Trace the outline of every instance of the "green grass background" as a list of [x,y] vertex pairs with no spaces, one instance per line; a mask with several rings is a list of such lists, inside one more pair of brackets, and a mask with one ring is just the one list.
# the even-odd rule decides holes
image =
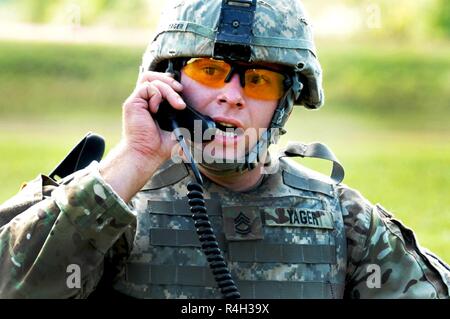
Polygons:
[[[318,46],[324,71],[324,85],[326,92],[326,106],[320,111],[308,111],[297,107],[288,125],[288,133],[280,144],[295,140],[308,142],[322,141],[331,147],[346,169],[345,183],[361,192],[371,201],[380,203],[416,232],[420,243],[450,262],[450,47],[448,43],[433,43],[425,45],[365,43],[359,44],[319,42]],[[48,173],[87,131],[94,131],[106,137],[108,150],[119,141],[121,104],[133,88],[144,47],[126,47],[14,42],[0,42],[0,182],[0,203],[16,193],[22,182],[32,179],[40,173]],[[310,159],[298,161],[323,172],[330,172],[329,163]]]

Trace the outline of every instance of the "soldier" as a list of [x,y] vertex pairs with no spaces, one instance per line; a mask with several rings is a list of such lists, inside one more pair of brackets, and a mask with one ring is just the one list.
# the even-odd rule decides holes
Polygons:
[[[162,24],[145,53],[137,86],[123,106],[123,133],[121,142],[99,163],[95,162],[58,182],[42,175],[27,185],[15,196],[0,207],[0,297],[5,298],[83,298],[116,294],[139,298],[328,298],[449,298],[449,267],[436,256],[418,245],[412,231],[404,226],[380,205],[372,205],[358,192],[341,183],[344,175],[342,167],[328,148],[318,143],[311,144],[293,143],[277,156],[266,151],[277,132],[281,133],[295,103],[311,109],[320,108],[324,99],[321,83],[321,70],[305,13],[299,2],[288,0],[257,0],[209,1],[173,1],[161,18]],[[209,159],[197,160],[204,182],[204,193],[190,189],[190,198],[204,195],[207,210],[214,232],[210,232],[200,199],[191,202],[197,217],[194,225],[187,201],[187,187],[194,177],[188,166],[174,159],[172,155],[177,143],[169,132],[161,130],[154,119],[159,107],[183,110],[187,104],[214,120],[217,126],[216,139],[206,143],[190,143],[193,150],[200,149]],[[331,177],[324,176],[297,164],[287,158],[295,156],[323,158],[334,162]],[[255,138],[246,138],[241,132],[260,128]],[[202,240],[198,238],[195,228],[203,231]]]

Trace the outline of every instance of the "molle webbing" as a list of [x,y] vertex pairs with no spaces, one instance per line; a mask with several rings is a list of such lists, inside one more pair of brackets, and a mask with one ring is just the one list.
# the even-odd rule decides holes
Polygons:
[[[152,283],[148,297],[157,298],[165,298],[154,294],[161,289],[154,289],[158,286],[163,287],[178,286],[182,286],[185,291],[202,298],[207,296],[204,290],[205,287],[216,287],[216,284],[209,268],[204,266],[184,266],[162,265],[140,265],[132,264],[127,267],[128,273],[133,274],[141,273],[139,277],[135,275],[128,276],[131,283],[141,284],[144,281]],[[338,297],[338,292],[342,290],[343,284],[332,283],[328,282],[317,282],[307,281],[301,282],[283,281],[263,280],[257,281],[237,280],[236,283],[243,298],[260,299],[270,299],[279,298],[288,299],[311,298],[321,298],[332,299]]]
[[185,266],[163,265],[150,265],[150,283],[157,285],[183,285],[192,286],[215,287],[216,283],[209,267],[199,266]]
[[337,292],[342,290],[343,285],[326,282],[309,282],[307,281],[303,282],[281,281],[237,281],[238,288],[244,298],[261,299],[308,299],[315,298],[334,299],[338,297]]
[[229,260],[232,261],[249,262],[278,263],[309,263],[320,264],[318,263],[333,264],[336,262],[336,247],[333,245],[309,245],[287,244],[269,244],[261,242],[229,242]]
[[[201,247],[198,237],[197,233],[193,230],[181,230],[171,229],[153,228],[150,232],[150,244],[157,246],[185,247]],[[225,238],[223,233],[216,234],[217,235],[220,248],[223,250],[225,249],[224,241],[225,243]]]
[[[172,201],[148,201],[148,208],[152,214],[163,214],[172,215],[187,216],[191,216],[190,208],[187,201],[187,197],[179,199]],[[208,215],[213,216],[221,216],[222,214],[220,202],[216,199],[205,199],[206,207],[208,211]]]

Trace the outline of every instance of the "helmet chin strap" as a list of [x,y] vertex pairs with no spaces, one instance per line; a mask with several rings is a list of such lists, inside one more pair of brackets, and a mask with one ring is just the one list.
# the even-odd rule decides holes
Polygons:
[[204,161],[198,164],[206,170],[217,176],[232,176],[243,174],[256,168],[261,164],[264,158],[266,163],[271,160],[268,151],[269,145],[278,143],[278,137],[286,133],[283,127],[288,117],[294,103],[296,97],[300,93],[295,89],[300,85],[295,78],[294,80],[294,84],[289,87],[284,95],[281,99],[274,113],[269,127],[258,140],[254,147],[246,153],[244,157],[236,160],[230,163],[230,160],[223,162],[225,163],[216,162],[208,163]]
[[261,162],[263,158],[267,158],[268,148],[270,144],[269,137],[270,133],[266,130],[259,139],[253,148],[242,157],[238,159],[232,160],[223,160],[223,163],[215,161],[207,162],[205,161],[198,164],[212,174],[218,176],[231,176],[240,175],[245,173],[256,168]]

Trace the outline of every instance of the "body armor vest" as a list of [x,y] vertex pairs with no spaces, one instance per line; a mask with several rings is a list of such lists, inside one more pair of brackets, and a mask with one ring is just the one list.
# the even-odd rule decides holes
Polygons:
[[[301,166],[288,159],[279,158],[274,173],[268,175],[256,189],[246,192],[233,192],[207,180],[204,185],[206,206],[220,246],[242,298],[343,298],[346,269],[346,239],[341,208],[333,180]],[[167,162],[151,179],[132,202],[137,215],[137,227],[132,251],[123,273],[113,288],[125,295],[140,298],[221,298],[220,293],[200,246],[187,201],[187,185],[193,178],[184,165]]]

